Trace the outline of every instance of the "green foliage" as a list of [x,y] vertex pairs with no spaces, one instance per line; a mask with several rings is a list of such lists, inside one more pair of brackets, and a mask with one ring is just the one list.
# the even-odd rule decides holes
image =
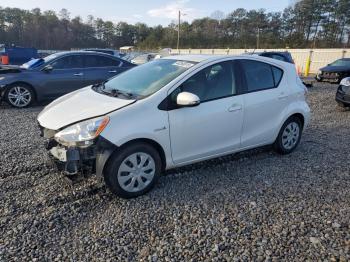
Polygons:
[[[257,44],[257,36],[259,30],[259,48],[277,48],[344,47],[350,45],[350,0],[301,0],[288,7],[282,12],[267,12],[263,9],[257,10],[247,10],[240,8],[233,11],[224,18],[223,13],[219,11],[214,12],[211,16],[195,20],[190,23],[185,22],[181,24],[181,48],[255,48]],[[62,9],[58,14],[52,11],[42,11],[37,8],[30,11],[17,8],[0,8],[0,43],[14,44],[24,46],[32,46],[42,49],[62,49],[96,47],[103,47],[118,48],[125,45],[135,45],[143,49],[157,49],[163,47],[176,47],[177,39],[177,25],[172,23],[165,27],[161,26],[150,27],[143,23],[133,25],[123,22],[115,23],[90,16],[84,22],[80,17],[70,18],[70,14],[66,9]]]

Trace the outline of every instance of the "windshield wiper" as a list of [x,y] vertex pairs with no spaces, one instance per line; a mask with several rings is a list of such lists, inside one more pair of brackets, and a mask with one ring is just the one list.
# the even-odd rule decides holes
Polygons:
[[122,91],[117,89],[112,89],[110,92],[111,95],[115,97],[120,96],[118,95],[122,95],[128,98],[130,98],[134,97],[134,94],[133,94],[129,92]]
[[108,93],[104,91],[105,89],[105,83],[108,81],[104,81],[104,82],[97,83],[92,85],[92,89],[98,92],[100,92],[100,91],[104,93]]
[[106,90],[105,85],[106,82],[108,82],[108,80],[101,83],[99,83],[92,85],[92,89],[96,91],[96,92],[103,93],[107,95],[110,95],[114,97],[117,97],[121,95],[127,98],[132,98],[136,96],[132,93],[116,89]]

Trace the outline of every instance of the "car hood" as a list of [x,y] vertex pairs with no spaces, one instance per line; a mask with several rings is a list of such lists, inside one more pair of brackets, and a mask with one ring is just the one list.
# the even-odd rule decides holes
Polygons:
[[4,74],[15,73],[19,73],[25,70],[26,69],[21,68],[20,66],[10,65],[5,65],[7,66],[1,65],[0,68],[0,75]]
[[343,72],[350,71],[350,67],[340,66],[327,66],[320,69],[323,72]]
[[104,115],[131,104],[137,100],[127,100],[109,96],[95,92],[90,86],[63,96],[55,100],[43,109],[43,110],[38,116],[37,120],[42,127],[53,130],[59,130],[69,125],[88,119]]

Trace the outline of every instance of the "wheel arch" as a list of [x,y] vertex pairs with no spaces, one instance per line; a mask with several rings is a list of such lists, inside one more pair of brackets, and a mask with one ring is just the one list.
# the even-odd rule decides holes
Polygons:
[[301,122],[302,126],[302,130],[304,128],[305,122],[305,118],[303,114],[299,113],[295,113],[291,115],[287,118],[287,119],[286,121],[291,118],[294,117],[298,118]]
[[37,101],[38,97],[37,92],[33,85],[27,82],[23,81],[15,81],[15,82],[8,84],[6,89],[5,93],[13,86],[17,84],[20,84],[28,86],[33,91],[34,97],[34,101]]
[[119,151],[124,148],[133,144],[140,143],[144,143],[149,145],[155,148],[159,154],[159,155],[161,159],[162,169],[162,173],[166,168],[166,157],[164,149],[162,147],[159,143],[154,140],[147,138],[137,138],[128,141],[121,145],[117,147],[109,157],[104,166],[103,171],[107,168],[110,163],[111,160],[116,153],[117,155]]

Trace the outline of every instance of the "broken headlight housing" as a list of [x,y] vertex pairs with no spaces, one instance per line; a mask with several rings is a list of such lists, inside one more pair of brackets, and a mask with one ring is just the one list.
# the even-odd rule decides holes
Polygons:
[[80,122],[76,124],[70,126],[66,128],[55,134],[54,139],[59,143],[65,146],[79,146],[84,147],[88,146],[92,144],[94,139],[99,136],[100,133],[105,129],[109,122],[109,116],[103,116],[105,117],[100,117]]

